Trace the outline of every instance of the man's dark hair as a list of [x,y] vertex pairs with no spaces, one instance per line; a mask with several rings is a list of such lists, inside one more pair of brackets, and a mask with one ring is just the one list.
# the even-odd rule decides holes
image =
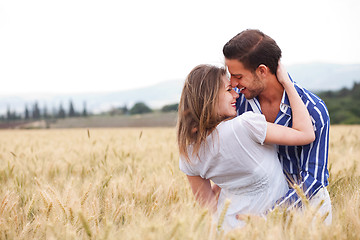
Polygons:
[[236,59],[241,62],[244,66],[246,68],[253,72],[256,70],[259,65],[263,64],[267,66],[270,70],[272,74],[276,74],[279,59],[281,58],[281,50],[275,41],[270,37],[258,30],[251,29],[247,29],[238,34],[225,44],[223,48],[223,53],[226,59]]

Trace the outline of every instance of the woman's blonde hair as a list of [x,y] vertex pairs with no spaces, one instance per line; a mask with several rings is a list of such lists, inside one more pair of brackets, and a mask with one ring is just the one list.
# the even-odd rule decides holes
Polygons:
[[205,142],[206,138],[223,119],[217,114],[217,109],[216,109],[219,96],[219,91],[223,84],[222,78],[226,73],[225,68],[208,65],[198,65],[188,75],[183,88],[179,106],[177,128],[177,138],[180,155],[184,156],[187,161],[189,161],[188,146],[192,143],[192,155],[197,155],[199,151],[201,144]]

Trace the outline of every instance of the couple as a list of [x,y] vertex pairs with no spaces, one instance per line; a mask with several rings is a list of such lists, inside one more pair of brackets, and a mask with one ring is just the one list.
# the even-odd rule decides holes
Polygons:
[[250,29],[240,33],[226,43],[223,49],[227,69],[230,74],[230,81],[225,69],[206,65],[199,65],[190,72],[185,82],[179,106],[177,134],[180,155],[179,168],[186,174],[197,201],[213,210],[217,217],[222,210],[226,199],[230,199],[231,202],[225,216],[223,227],[228,230],[245,224],[236,218],[240,214],[261,215],[277,206],[292,208],[302,206],[301,199],[292,187],[295,184],[299,185],[312,205],[316,207],[322,203],[319,211],[325,218],[326,223],[331,223],[331,201],[327,190],[328,176],[327,164],[329,132],[329,116],[324,102],[312,93],[292,81],[280,62],[281,50],[273,39],[259,31]]

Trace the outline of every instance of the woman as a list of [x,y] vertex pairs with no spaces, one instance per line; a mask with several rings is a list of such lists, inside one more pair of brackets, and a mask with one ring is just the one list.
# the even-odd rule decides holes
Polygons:
[[[194,68],[188,76],[184,85],[179,106],[177,133],[178,143],[180,154],[180,169],[186,174],[195,197],[201,204],[210,208],[218,216],[222,210],[226,199],[230,198],[231,202],[225,216],[224,229],[229,229],[245,224],[235,218],[239,214],[261,214],[273,206],[276,200],[285,195],[288,190],[288,186],[277,156],[275,144],[284,145],[304,145],[313,142],[315,137],[310,117],[306,108],[297,93],[285,70],[280,63],[277,74],[279,81],[283,86],[290,100],[293,117],[293,126],[290,128],[267,122],[263,115],[251,112],[247,112],[237,117],[235,103],[239,96],[232,88],[225,69],[206,65],[200,65]],[[215,184],[212,188],[210,180]],[[220,196],[216,197],[220,190]]]

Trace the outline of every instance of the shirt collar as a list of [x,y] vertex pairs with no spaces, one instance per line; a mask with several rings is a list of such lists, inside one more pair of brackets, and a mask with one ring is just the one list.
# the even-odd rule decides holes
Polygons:
[[[285,89],[283,92],[282,99],[280,105],[280,111],[290,116],[291,118],[291,108],[289,99],[287,94],[286,93]],[[292,83],[295,84],[295,83],[292,79],[290,75],[289,76],[289,77]]]
[[283,93],[282,99],[280,105],[280,111],[287,115],[291,116],[291,109],[289,99],[285,91]]
[[[290,102],[285,90],[283,92],[282,99],[280,105],[280,111],[287,115],[291,118],[292,111],[291,110]],[[294,85],[296,84],[294,80],[292,80],[291,76],[288,74],[291,81]],[[254,98],[260,107],[260,104],[257,96],[256,98]],[[259,108],[260,110],[261,112],[261,108]]]

